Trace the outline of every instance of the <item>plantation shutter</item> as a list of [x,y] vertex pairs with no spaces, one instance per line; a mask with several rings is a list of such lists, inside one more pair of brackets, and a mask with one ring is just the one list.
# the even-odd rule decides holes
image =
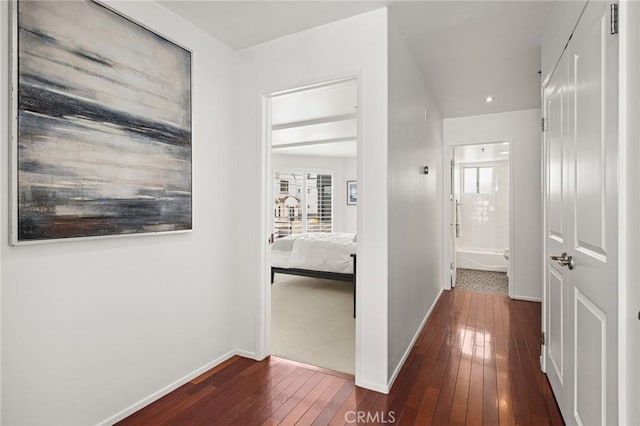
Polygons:
[[304,174],[300,173],[284,172],[275,172],[275,178],[274,193],[275,197],[274,210],[274,230],[276,239],[289,235],[295,234],[299,234],[303,232],[303,206]]
[[282,171],[275,172],[274,189],[275,202],[274,207],[274,229],[276,239],[289,235],[305,233],[332,232],[332,175],[309,172],[305,173]]
[[310,233],[327,232],[332,232],[332,175],[308,173],[306,181],[307,193],[306,203],[307,207],[307,222],[306,232]]

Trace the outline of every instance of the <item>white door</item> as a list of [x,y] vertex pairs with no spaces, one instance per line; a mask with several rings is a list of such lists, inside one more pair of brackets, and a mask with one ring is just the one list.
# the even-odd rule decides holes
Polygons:
[[[617,61],[618,38],[610,33],[610,3],[590,0],[560,62],[545,91],[545,109],[548,115],[548,127],[546,135],[546,230],[545,313],[547,340],[545,347],[546,371],[564,417],[567,424],[602,425],[618,424],[617,379],[617,317],[618,313],[617,252]],[[553,260],[549,256],[560,257],[565,252],[565,259]]]
[[545,224],[545,281],[544,298],[545,344],[543,351],[546,357],[545,370],[559,406],[563,412],[564,418],[568,415],[564,408],[568,406],[568,394],[571,383],[571,370],[567,367],[571,340],[571,331],[566,322],[569,315],[569,270],[552,261],[549,256],[566,252],[568,246],[567,183],[569,153],[568,92],[568,55],[563,55],[544,92],[544,106],[546,119],[545,148]]

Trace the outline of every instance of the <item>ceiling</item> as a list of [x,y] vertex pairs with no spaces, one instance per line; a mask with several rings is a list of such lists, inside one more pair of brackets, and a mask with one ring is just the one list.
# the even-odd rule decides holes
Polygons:
[[[431,2],[395,2],[391,7],[406,43],[421,68],[426,85],[434,95],[445,118],[520,110],[540,107],[540,45],[553,3],[545,1],[456,1],[446,2],[435,1]],[[492,96],[496,99],[491,103],[484,103],[485,96]]]
[[242,0],[228,1],[206,0],[158,0],[162,4],[234,49],[241,49],[359,14],[385,6],[386,2],[378,1],[309,1],[305,0],[291,1],[246,1]]
[[272,153],[279,155],[296,155],[353,158],[357,156],[357,84],[355,80],[348,80],[342,82],[279,95],[271,98],[271,137]]
[[[536,108],[540,107],[540,45],[553,3],[548,1],[298,1],[229,1],[159,0],[168,8],[235,49],[241,49],[337,20],[389,5],[391,14],[423,74],[427,86],[434,95],[445,118]],[[496,99],[493,103],[485,103],[483,99],[490,95]]]

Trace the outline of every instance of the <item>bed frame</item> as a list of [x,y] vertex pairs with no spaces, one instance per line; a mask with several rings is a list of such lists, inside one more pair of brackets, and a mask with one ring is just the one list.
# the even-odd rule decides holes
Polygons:
[[275,283],[274,282],[275,273],[309,277],[348,282],[352,282],[354,292],[353,301],[353,317],[356,318],[356,254],[349,255],[353,258],[353,274],[318,271],[304,269],[271,267],[271,284]]

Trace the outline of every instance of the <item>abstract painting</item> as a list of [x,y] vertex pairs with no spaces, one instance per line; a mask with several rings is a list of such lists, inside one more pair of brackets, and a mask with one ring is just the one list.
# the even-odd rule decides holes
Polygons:
[[84,1],[17,1],[14,18],[14,104],[16,120],[13,138],[14,181],[13,220],[13,243],[32,242],[72,238],[191,230],[192,223],[191,52],[98,3]]

